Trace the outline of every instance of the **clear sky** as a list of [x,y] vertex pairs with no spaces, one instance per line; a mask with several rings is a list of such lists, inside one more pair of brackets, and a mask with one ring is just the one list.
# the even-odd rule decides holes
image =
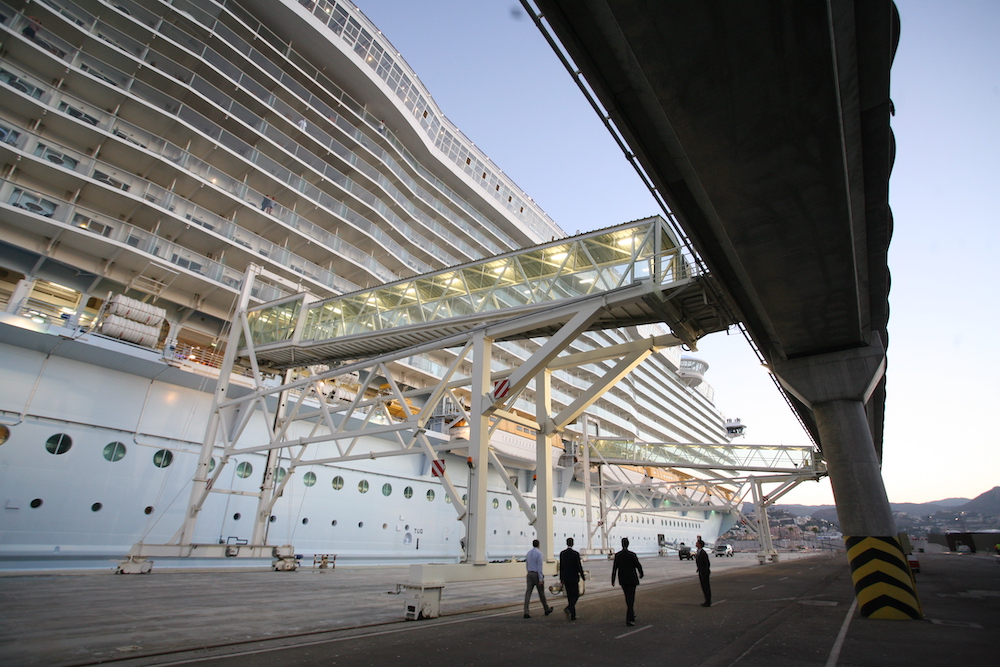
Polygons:
[[[990,416],[1000,408],[1000,354],[993,337],[999,333],[997,259],[1000,245],[998,165],[1000,156],[1000,3],[993,0],[897,0],[901,21],[901,38],[891,73],[897,155],[889,186],[895,226],[890,248],[891,287],[883,475],[891,502],[923,502],[953,497],[974,497],[1000,484],[1000,421]],[[546,42],[516,0],[356,0],[361,9],[377,25],[416,72],[445,114],[571,235],[659,213],[656,204]],[[715,334],[700,341],[697,356],[712,365],[706,378],[716,389],[716,403],[727,417],[740,417],[748,426],[747,444],[808,444],[808,439],[741,336]],[[829,481],[802,484],[781,502],[808,504],[833,504]]]

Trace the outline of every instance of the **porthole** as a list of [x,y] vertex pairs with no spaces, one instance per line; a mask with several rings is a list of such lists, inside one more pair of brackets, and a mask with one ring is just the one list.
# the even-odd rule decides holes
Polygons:
[[358,525],[359,528],[363,528],[364,524],[363,520],[362,522],[359,522]]
[[576,509],[574,508],[572,509],[571,510],[571,516],[576,516]]
[[333,527],[337,526],[338,522],[335,518],[334,520],[331,521],[331,526],[333,526]]
[[61,455],[68,451],[72,446],[72,439],[67,434],[55,434],[47,439],[45,446],[48,452],[55,455]]
[[451,500],[450,495],[446,493],[444,498],[446,504],[451,504],[452,501]]
[[303,484],[307,487],[311,487],[315,485],[317,480],[316,474],[310,471],[311,472],[306,472],[303,476]]
[[368,492],[369,488],[369,484],[367,480],[361,480],[358,485],[358,491],[363,494]]
[[566,516],[567,514],[567,509],[564,507],[563,507],[561,512],[563,516]]
[[408,499],[412,498],[413,494],[413,488],[409,486],[408,486],[404,488],[403,494],[406,499]]
[[554,505],[553,504],[552,510],[552,514],[555,515],[557,514],[557,507]]
[[115,462],[120,460],[126,455],[126,448],[123,443],[115,441],[106,445],[103,450],[103,457],[110,462]]
[[252,465],[248,462],[242,462],[237,465],[236,470],[236,474],[241,478],[246,478],[251,475],[253,470]]
[[234,521],[237,521],[241,519],[241,513],[234,513],[233,518]]
[[287,475],[287,470],[282,467],[278,467],[275,472],[275,482],[279,484],[284,480]]
[[388,524],[387,523],[383,523],[382,527],[384,531],[385,530],[388,528]]
[[43,500],[39,498],[34,498],[30,503],[30,507],[34,508],[38,508],[39,507],[43,504]]
[[216,462],[214,458],[215,457],[211,458],[210,459],[208,465],[208,473],[211,474],[216,466]]
[[344,485],[344,481],[343,477],[339,476],[335,476],[332,481],[332,488],[335,490],[341,490]]
[[6,443],[10,436],[10,430],[8,426],[0,424],[0,446]]
[[307,525],[309,521],[309,519],[307,518],[303,518],[301,521],[302,525]]
[[429,489],[426,494],[426,497],[428,501],[433,501],[435,497],[435,493],[433,489]]
[[153,460],[154,465],[159,468],[166,468],[172,463],[173,455],[169,450],[158,450],[154,455]]
[[152,506],[148,506],[144,508],[144,514],[149,515],[153,513],[154,509]]
[[270,515],[269,520],[270,523],[272,523],[276,522],[277,518],[275,515]]
[[536,510],[536,505],[535,503],[531,503],[530,507],[532,512],[535,512]]
[[101,502],[97,502],[92,504],[91,509],[92,512],[97,512],[101,510],[103,506]]
[[496,498],[495,497],[492,501],[492,506],[495,510],[496,509],[499,507],[499,500]]
[[382,487],[382,494],[387,497],[391,495],[392,491],[392,487],[390,483],[385,483]]
[[507,510],[511,510],[513,505],[511,500],[507,500],[506,503],[506,508]]
[[467,503],[468,496],[466,495],[468,494],[463,494],[462,497],[462,501],[463,503]]

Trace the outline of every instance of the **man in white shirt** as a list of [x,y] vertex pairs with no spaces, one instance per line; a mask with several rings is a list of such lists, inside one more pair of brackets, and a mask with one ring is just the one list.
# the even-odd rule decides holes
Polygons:
[[526,554],[526,566],[527,572],[526,576],[527,586],[524,601],[524,618],[530,618],[529,609],[529,605],[533,589],[537,588],[540,600],[546,615],[552,614],[553,608],[547,605],[544,589],[543,563],[544,559],[539,547],[539,542],[537,539],[532,541],[533,548]]

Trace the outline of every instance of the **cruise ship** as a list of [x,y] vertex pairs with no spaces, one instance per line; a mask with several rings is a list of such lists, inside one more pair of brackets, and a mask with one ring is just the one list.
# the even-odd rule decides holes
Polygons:
[[[254,389],[250,371],[223,363],[241,293],[257,306],[302,293],[321,301],[565,238],[567,234],[448,120],[393,46],[354,4],[337,0],[36,0],[0,2],[0,91],[0,327],[0,499],[0,569],[109,566],[139,542],[167,544],[184,521],[222,367],[230,386]],[[209,459],[210,469],[224,462],[225,492],[201,506],[194,542],[239,546],[251,539],[265,471],[287,480],[268,517],[267,543],[293,546],[298,556],[362,563],[462,562],[465,528],[451,505],[467,483],[463,453],[443,453],[453,487],[416,456],[295,465],[288,452],[255,452]],[[698,482],[691,473],[626,465],[602,466],[601,478],[618,480],[615,493],[589,489],[595,476],[575,459],[579,438],[667,443],[725,443],[731,434],[704,378],[707,365],[671,347],[660,349],[603,395],[553,449],[553,464],[563,472],[551,507],[555,545],[570,537],[596,553],[628,535],[635,552],[654,553],[701,536],[709,543],[735,523],[739,514],[718,494],[684,502],[682,481]],[[504,473],[489,470],[487,556],[491,561],[523,557],[536,533],[511,488],[520,488],[533,513],[534,432],[528,425],[535,409],[529,390],[511,409],[525,418],[498,424],[490,444],[505,452]],[[456,353],[447,348],[396,361],[388,368],[394,382],[416,389],[437,381]],[[660,324],[588,332],[583,339],[590,350],[670,332]],[[565,406],[581,393],[581,379],[602,372],[597,364],[552,374],[552,401]],[[348,402],[374,387],[355,373],[338,377],[322,400]],[[528,339],[497,344],[493,365],[514,369],[538,344]],[[462,422],[440,421],[439,440],[462,437]],[[261,439],[265,420],[257,419],[241,437]]]

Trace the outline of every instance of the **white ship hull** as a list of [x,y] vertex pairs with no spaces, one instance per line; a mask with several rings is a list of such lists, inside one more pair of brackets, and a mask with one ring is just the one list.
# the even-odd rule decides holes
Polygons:
[[[6,504],[0,529],[0,569],[55,567],[109,567],[138,541],[165,544],[182,522],[211,404],[212,377],[189,376],[193,387],[156,380],[155,376],[171,368],[152,354],[118,342],[87,335],[64,352],[73,356],[115,355],[118,367],[149,365],[141,375],[5,343],[0,346],[0,358],[7,373],[0,398],[4,423],[10,424],[11,437],[0,450],[0,484]],[[267,540],[273,544],[292,544],[307,560],[315,554],[336,554],[338,563],[455,562],[461,560],[463,530],[441,484],[417,457],[397,457],[343,466],[311,466],[301,470],[275,506]],[[698,535],[710,543],[736,520],[729,512],[643,513],[637,504],[634,512],[623,511],[608,536],[612,546],[626,535],[637,553],[657,553],[661,541],[692,544]],[[488,559],[501,560],[522,556],[536,534],[501,480],[491,472],[487,531]],[[241,544],[249,540],[257,499],[251,496],[212,496],[201,512],[194,542]],[[580,547],[589,544],[582,483],[574,480],[554,502],[556,545],[572,536]],[[233,490],[257,493],[267,457],[250,454],[231,460],[227,469]],[[3,323],[8,341],[35,341],[36,348],[59,343],[51,334],[17,331]],[[463,459],[450,455],[445,461],[457,487],[464,490]],[[116,442],[125,448],[120,460],[108,461],[104,450]],[[237,477],[238,464],[246,462],[254,470],[244,479]],[[54,455],[45,444],[57,441],[68,450]],[[164,468],[157,452],[170,451],[172,461]],[[304,482],[311,471],[316,481],[308,487]],[[594,523],[598,520],[598,505],[591,508]],[[247,432],[247,438],[260,437],[260,432]],[[601,547],[598,533],[590,543]]]

